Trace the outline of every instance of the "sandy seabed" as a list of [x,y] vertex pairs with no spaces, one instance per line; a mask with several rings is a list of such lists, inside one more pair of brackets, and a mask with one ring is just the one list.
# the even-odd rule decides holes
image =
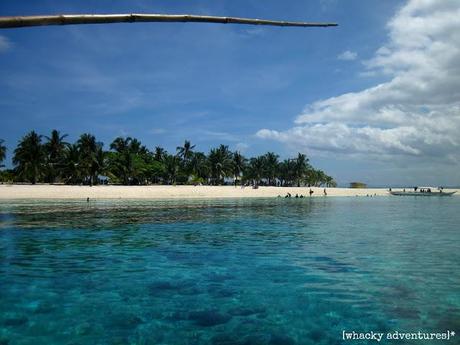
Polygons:
[[[91,199],[181,199],[204,198],[236,198],[259,197],[271,197],[284,196],[289,192],[292,196],[299,195],[309,196],[310,187],[260,187],[254,190],[252,187],[230,186],[165,186],[161,185],[149,186],[92,186],[44,185],[0,185],[0,199],[85,199],[89,197]],[[378,188],[354,189],[348,188],[326,188],[327,196],[389,196],[388,189]],[[324,197],[324,187],[312,187],[313,192],[312,197]]]

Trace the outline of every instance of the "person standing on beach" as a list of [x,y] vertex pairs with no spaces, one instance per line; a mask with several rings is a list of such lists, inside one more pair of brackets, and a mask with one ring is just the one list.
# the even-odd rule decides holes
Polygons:
[[309,193],[310,197],[311,197],[314,192],[310,187]]
[[324,188],[323,192],[324,196],[327,196],[326,188]]

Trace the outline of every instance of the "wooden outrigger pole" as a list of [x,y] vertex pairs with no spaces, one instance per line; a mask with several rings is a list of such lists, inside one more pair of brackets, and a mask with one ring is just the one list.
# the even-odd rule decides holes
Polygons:
[[208,23],[233,24],[260,25],[288,27],[328,27],[339,25],[335,23],[321,23],[280,21],[261,19],[209,16],[193,15],[149,14],[64,14],[60,15],[46,15],[24,16],[0,16],[0,29],[37,26],[60,25],[91,24],[124,23],[149,22],[185,22]]

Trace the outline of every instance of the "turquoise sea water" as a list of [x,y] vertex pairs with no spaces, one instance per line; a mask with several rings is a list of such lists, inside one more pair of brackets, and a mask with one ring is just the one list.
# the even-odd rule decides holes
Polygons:
[[[194,344],[377,344],[375,341],[344,341],[342,331],[371,332],[460,331],[460,197],[439,198],[388,197],[327,198],[306,199],[268,199],[196,201],[97,201],[88,203],[74,201],[0,202],[0,345],[29,344]],[[459,344],[458,335],[449,341],[382,341],[383,344]]]

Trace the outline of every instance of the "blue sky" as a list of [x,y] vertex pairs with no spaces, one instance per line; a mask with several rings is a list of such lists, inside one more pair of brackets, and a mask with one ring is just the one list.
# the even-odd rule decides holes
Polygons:
[[[0,15],[76,13],[184,13],[276,19],[337,22],[337,28],[288,28],[184,23],[120,24],[9,29],[0,31],[0,137],[6,141],[10,155],[21,136],[33,129],[46,136],[54,128],[69,135],[69,141],[74,141],[81,133],[91,132],[107,146],[116,136],[135,136],[150,148],[159,145],[171,152],[186,139],[197,145],[196,149],[207,152],[209,148],[222,143],[251,156],[274,150],[284,158],[301,151],[307,154],[314,165],[327,171],[343,184],[360,179],[372,185],[395,184],[459,184],[457,141],[435,142],[438,137],[416,136],[421,127],[407,123],[433,117],[440,104],[456,104],[457,100],[441,100],[435,105],[421,101],[414,105],[403,100],[374,97],[371,106],[364,105],[363,97],[379,85],[389,85],[413,67],[409,64],[401,73],[388,58],[407,53],[400,41],[408,38],[396,21],[430,15],[421,1],[345,1],[327,0],[305,1],[129,1],[1,1]],[[375,120],[375,114],[383,112],[388,119],[400,113],[405,125],[395,121]],[[446,119],[454,122],[454,127],[458,125],[458,113]],[[406,90],[392,88],[389,92],[405,94]],[[432,175],[440,163],[447,168]],[[409,106],[416,106],[416,113],[407,110]],[[452,7],[438,10],[452,13]],[[441,159],[440,151],[450,153]],[[350,107],[358,101],[358,108]]]

